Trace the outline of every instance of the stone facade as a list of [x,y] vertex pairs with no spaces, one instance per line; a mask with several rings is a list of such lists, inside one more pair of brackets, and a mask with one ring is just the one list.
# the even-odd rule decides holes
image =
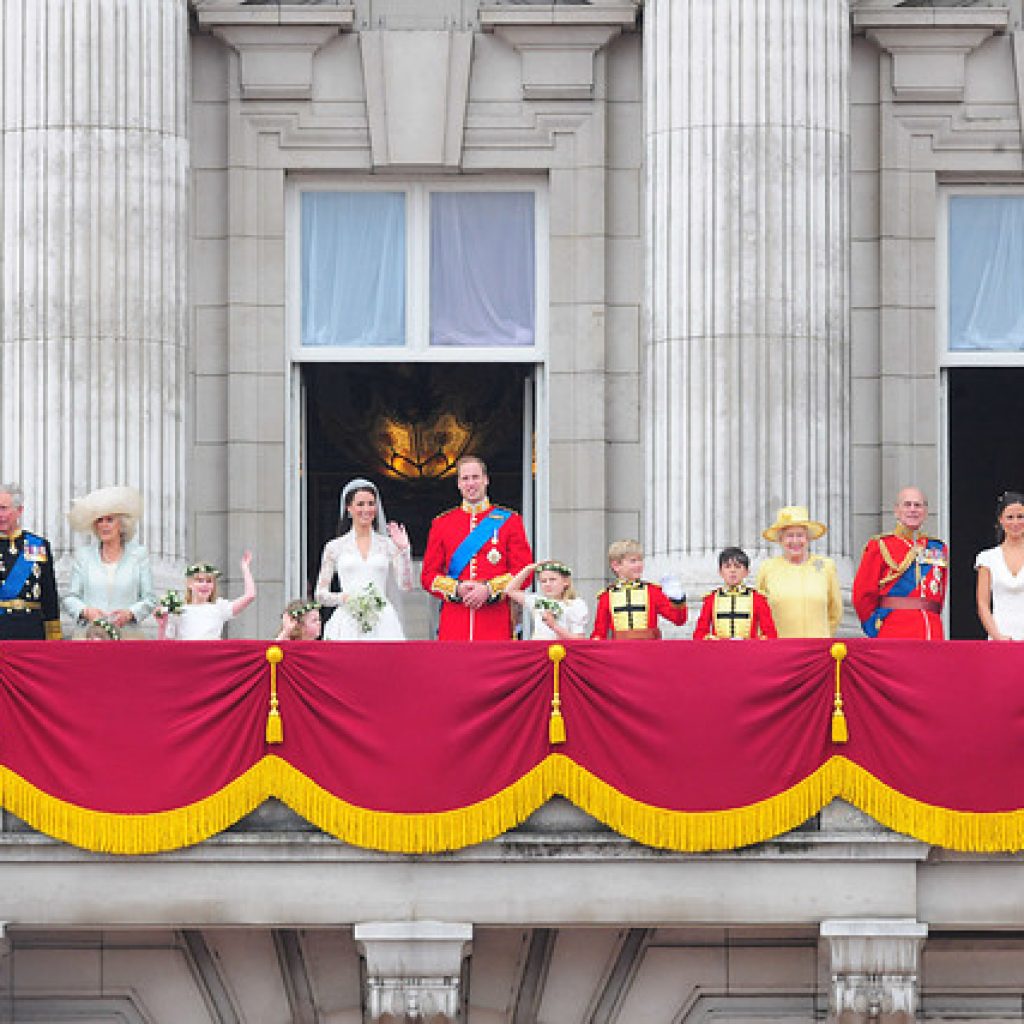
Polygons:
[[[584,595],[602,586],[609,540],[641,535],[657,569],[682,567],[694,593],[711,580],[714,549],[732,541],[764,554],[759,531],[780,503],[806,503],[832,527],[826,546],[847,575],[864,539],[883,525],[898,485],[914,480],[930,492],[938,528],[946,533],[951,484],[944,416],[944,202],[957,187],[1023,189],[1021,4],[853,2],[842,0],[594,0],[593,4],[408,0],[283,4],[206,0],[7,0],[0,26],[3,59],[2,478],[21,477],[30,505],[25,523],[71,548],[63,514],[71,497],[101,483],[135,483],[148,499],[144,537],[170,579],[194,553],[231,567],[244,547],[256,550],[259,597],[238,635],[273,636],[282,603],[303,588],[302,354],[296,351],[298,193],[305,183],[513,181],[541,196],[541,343],[536,354],[536,546],[574,565]],[[424,1006],[468,1024],[666,1024],[715,1017],[749,1021],[894,1018],[1020,1020],[1024,973],[1024,869],[1019,856],[955,856],[885,832],[851,809],[834,805],[802,830],[750,851],[687,857],[637,848],[557,803],[509,837],[454,855],[412,859],[351,850],[266,807],[244,826],[186,852],[117,861],[64,849],[8,819],[0,836],[0,1021],[358,1022]],[[404,608],[413,633],[426,635],[426,598],[416,594]],[[379,956],[387,926],[409,924],[391,961]],[[986,364],[1021,371],[1016,354]]]

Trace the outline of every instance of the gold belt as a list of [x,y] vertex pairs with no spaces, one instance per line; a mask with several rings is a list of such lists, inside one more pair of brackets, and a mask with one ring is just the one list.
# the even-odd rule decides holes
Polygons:
[[42,606],[40,602],[30,601],[19,599],[14,600],[0,601],[0,609],[35,611],[40,611]]

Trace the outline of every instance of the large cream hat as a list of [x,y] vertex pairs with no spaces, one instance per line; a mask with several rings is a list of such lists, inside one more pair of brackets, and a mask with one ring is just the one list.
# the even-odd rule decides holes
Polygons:
[[94,490],[82,498],[73,500],[71,509],[68,516],[71,527],[77,532],[91,533],[96,519],[106,515],[118,515],[124,518],[126,538],[130,538],[135,534],[142,511],[142,497],[135,488],[126,486],[113,486]]
[[827,527],[822,523],[810,519],[807,507],[801,506],[785,506],[778,511],[775,522],[763,532],[762,536],[769,541],[778,542],[780,531],[790,527],[803,527],[807,529],[809,539],[814,540],[819,538],[827,532]]

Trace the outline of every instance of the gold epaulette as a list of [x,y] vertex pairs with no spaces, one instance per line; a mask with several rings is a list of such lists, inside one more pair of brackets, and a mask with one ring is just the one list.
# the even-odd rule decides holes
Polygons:
[[436,520],[452,512],[457,510],[461,510],[462,507],[461,504],[452,507],[436,514],[432,519]]

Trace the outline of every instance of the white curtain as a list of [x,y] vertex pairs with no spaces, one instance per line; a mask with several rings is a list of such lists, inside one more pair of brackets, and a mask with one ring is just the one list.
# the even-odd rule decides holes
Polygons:
[[1024,196],[1001,195],[987,196],[953,196],[950,201],[949,288],[949,345],[952,350],[984,350],[1013,351],[1024,350]]
[[435,192],[430,196],[430,344],[440,346],[528,346],[535,343],[535,316],[534,193],[494,192]]
[[301,344],[311,346],[393,346],[405,344],[405,198],[403,193],[361,192],[303,192],[301,199]]

